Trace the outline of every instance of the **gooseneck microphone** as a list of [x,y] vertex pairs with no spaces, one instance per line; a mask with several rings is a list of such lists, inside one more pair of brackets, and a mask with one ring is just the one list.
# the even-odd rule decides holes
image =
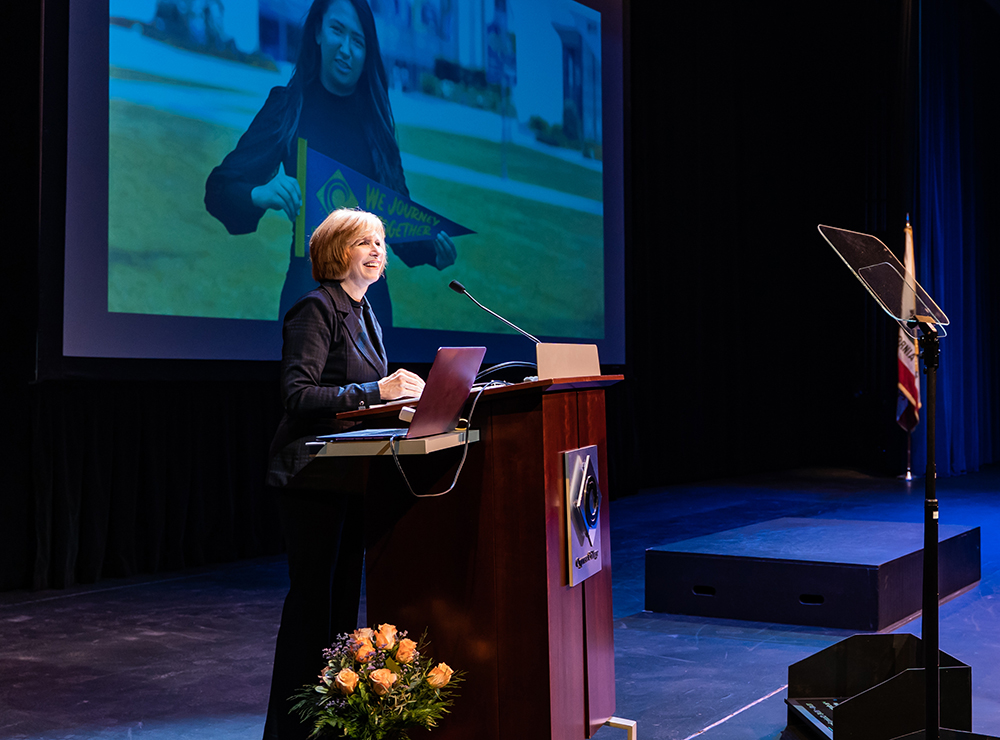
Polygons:
[[460,282],[454,280],[449,283],[449,287],[455,292],[466,295],[469,299],[473,301],[477,306],[498,319],[537,344],[541,343],[539,339],[530,334],[482,304],[473,297]]

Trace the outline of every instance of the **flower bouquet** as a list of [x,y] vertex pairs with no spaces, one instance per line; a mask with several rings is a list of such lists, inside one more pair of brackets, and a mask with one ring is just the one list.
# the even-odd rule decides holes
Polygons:
[[303,687],[293,698],[299,701],[291,709],[313,727],[313,737],[350,738],[354,740],[399,740],[407,737],[406,730],[419,727],[432,729],[452,704],[454,691],[461,678],[444,662],[431,667],[431,662],[423,653],[426,646],[425,636],[418,644],[389,624],[383,624],[374,629],[361,629],[340,635],[331,647],[322,651],[327,663],[319,675],[318,684]]

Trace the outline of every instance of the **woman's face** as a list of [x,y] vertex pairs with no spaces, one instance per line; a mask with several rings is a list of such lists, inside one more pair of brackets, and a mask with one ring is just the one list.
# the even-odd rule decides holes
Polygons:
[[329,92],[338,95],[348,95],[353,92],[364,68],[366,53],[366,42],[361,23],[355,10],[349,0],[333,0],[325,13],[316,34],[316,42],[320,49],[321,57],[321,82]]
[[374,228],[370,228],[357,237],[350,248],[348,273],[342,278],[344,282],[355,285],[367,287],[377,281],[384,270],[386,258],[386,249],[382,232]]

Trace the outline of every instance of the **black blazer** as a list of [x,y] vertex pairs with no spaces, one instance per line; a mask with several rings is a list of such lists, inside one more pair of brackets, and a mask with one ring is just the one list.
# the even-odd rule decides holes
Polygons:
[[[305,446],[318,435],[342,431],[354,424],[334,419],[337,413],[358,408],[363,403],[369,406],[382,402],[377,383],[387,372],[387,361],[380,327],[366,298],[362,300],[362,310],[374,331],[367,332],[355,313],[350,298],[343,290],[339,282],[331,281],[306,294],[287,313],[284,320],[281,371],[281,396],[285,412],[271,444],[267,484],[276,487],[286,487],[310,460],[311,449]],[[356,490],[361,469],[348,458],[335,472],[328,463],[320,482],[296,481],[291,484],[298,487]]]

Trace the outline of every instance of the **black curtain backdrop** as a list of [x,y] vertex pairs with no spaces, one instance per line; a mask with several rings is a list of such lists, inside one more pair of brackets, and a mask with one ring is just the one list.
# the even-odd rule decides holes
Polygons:
[[279,552],[282,540],[275,526],[278,516],[275,498],[265,492],[266,452],[281,412],[274,388],[261,383],[119,382],[89,382],[44,383],[35,387],[32,408],[33,531],[35,544],[31,587],[36,589],[94,582],[100,578],[150,573]]
[[[947,337],[941,341],[936,438],[936,462],[939,475],[952,475],[977,470],[982,465],[997,459],[1000,445],[1000,381],[998,377],[998,287],[1000,283],[1000,231],[995,213],[1000,199],[1000,103],[997,93],[1000,88],[1000,15],[983,2],[924,0],[921,26],[922,52],[919,121],[919,220],[917,278],[951,318]],[[921,435],[915,457],[920,470],[926,468],[926,439]]]
[[905,119],[912,89],[911,32],[904,26],[909,4],[897,2],[780,5],[781,11],[738,2],[632,5],[631,309],[629,373],[641,428],[633,462],[642,471],[638,485],[806,465],[845,465],[898,473],[906,438],[895,424],[895,329],[816,231],[819,223],[872,233],[901,251],[911,168]]
[[37,327],[38,285],[38,240],[40,219],[40,150],[41,8],[36,6],[15,11],[8,2],[0,6],[4,27],[18,30],[11,36],[13,68],[8,80],[10,98],[16,102],[5,118],[5,135],[13,145],[8,147],[10,173],[20,176],[17,188],[9,188],[4,210],[8,239],[4,255],[3,288],[0,292],[0,309],[5,317],[0,348],[0,449],[3,461],[0,476],[0,590],[28,587],[33,566],[34,540],[31,528],[34,491],[31,482],[30,446],[31,406],[29,396],[29,384],[34,372],[34,350]]
[[[607,392],[612,496],[674,482],[805,466],[846,466],[881,474],[900,473],[906,437],[896,424],[896,329],[816,232],[819,223],[874,233],[901,256],[906,212],[913,212],[919,251],[924,246],[918,129],[916,0],[851,0],[833,5],[798,4],[775,11],[744,3],[627,3],[627,317],[627,380]],[[39,282],[59,259],[62,213],[38,192],[60,178],[60,152],[39,152],[39,16],[19,19],[16,92],[24,114],[13,123],[13,173],[29,173],[12,204],[12,275],[3,296],[9,334],[2,348],[4,478],[0,506],[1,588],[47,588],[266,554],[280,549],[280,533],[262,481],[267,444],[277,422],[276,369],[210,368],[140,363],[135,374],[34,382],[40,301]],[[976,264],[963,278],[984,287],[966,312],[977,315],[976,348],[978,466],[1000,458],[995,336],[997,321],[997,232],[986,211],[997,199],[996,95],[963,97],[963,123],[976,134],[962,160],[966,229],[975,228]],[[976,90],[997,90],[998,15],[981,0],[959,0],[976,31],[961,37],[962,52],[976,64]],[[968,407],[952,405],[952,424],[962,426]]]

